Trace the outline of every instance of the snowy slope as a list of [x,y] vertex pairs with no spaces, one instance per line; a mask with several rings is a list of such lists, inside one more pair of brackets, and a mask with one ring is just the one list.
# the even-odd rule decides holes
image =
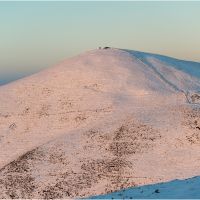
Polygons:
[[199,175],[200,153],[199,145],[200,141],[199,132],[200,126],[199,113],[199,100],[200,82],[199,75],[200,63],[187,62],[163,56],[127,50],[113,49],[101,49],[86,52],[78,56],[69,59],[53,67],[31,76],[0,87],[0,198],[52,198],[85,197],[101,194],[129,187],[164,182],[179,178],[183,179]]

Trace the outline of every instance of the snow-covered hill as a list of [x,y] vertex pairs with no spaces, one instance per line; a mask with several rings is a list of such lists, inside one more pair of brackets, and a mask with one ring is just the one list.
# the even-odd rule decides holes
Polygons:
[[200,154],[200,121],[199,117],[200,85],[200,63],[189,62],[158,55],[127,50],[114,49],[110,48],[89,51],[73,58],[68,59],[54,67],[31,76],[0,87],[0,198],[52,198],[87,197],[101,194],[124,188],[168,181],[179,178],[183,179],[199,175]]

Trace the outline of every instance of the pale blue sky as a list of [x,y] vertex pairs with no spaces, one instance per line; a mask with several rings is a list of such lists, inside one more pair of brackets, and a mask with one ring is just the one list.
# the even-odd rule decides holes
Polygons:
[[200,2],[0,2],[0,84],[40,70],[53,65],[66,58],[80,53],[86,50],[97,48],[99,46],[110,46],[157,53],[188,60],[200,61]]

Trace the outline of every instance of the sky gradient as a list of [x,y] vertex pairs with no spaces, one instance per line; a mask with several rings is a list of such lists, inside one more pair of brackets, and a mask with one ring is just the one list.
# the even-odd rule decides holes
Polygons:
[[0,2],[0,84],[2,84],[41,70],[56,64],[62,60],[80,53],[87,50],[96,48],[100,46],[109,46],[162,54],[186,60],[200,61],[200,2],[132,2],[127,2]]

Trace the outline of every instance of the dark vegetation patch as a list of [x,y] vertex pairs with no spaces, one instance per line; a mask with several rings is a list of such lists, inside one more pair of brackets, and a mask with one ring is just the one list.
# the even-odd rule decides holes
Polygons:
[[[47,155],[42,151],[38,148],[28,152],[6,166],[0,171],[0,198],[34,198],[38,192],[41,197],[47,198],[61,198],[65,194],[69,194],[69,192],[64,190],[60,190],[62,185],[63,178],[59,185],[59,181],[54,187],[49,186],[44,189],[44,191],[39,188],[38,187],[34,177],[32,173],[35,168],[35,164],[39,162],[40,163],[46,161],[50,164],[59,164],[60,167],[65,166],[68,164],[62,153],[58,151],[55,151],[55,149],[50,149],[53,151],[47,153]],[[67,183],[71,185],[71,182]],[[58,176],[58,174],[53,174]],[[48,178],[51,180],[51,177]]]
[[[133,174],[134,174],[133,163],[128,160],[129,156],[139,153],[145,152],[153,148],[155,140],[160,138],[159,132],[148,126],[134,121],[133,120],[122,124],[115,131],[107,132],[107,133],[96,129],[92,129],[82,135],[85,139],[85,146],[82,147],[86,154],[75,163],[70,163],[70,158],[76,154],[67,155],[62,149],[65,144],[52,146],[48,147],[44,152],[43,148],[38,148],[25,154],[5,167],[0,172],[0,198],[31,198],[52,199],[82,197],[86,196],[99,184],[104,183],[105,192],[111,192],[135,185]],[[97,153],[102,153],[102,156],[92,157],[86,153],[90,154],[89,147]],[[38,183],[35,175],[33,175],[33,172],[37,172],[42,177]],[[48,166],[43,175],[43,167],[47,165]],[[76,153],[76,149],[72,152]],[[127,173],[128,170],[132,173]],[[42,170],[40,171],[41,166]]]
[[99,183],[100,183],[104,180],[108,180],[109,178],[110,184],[105,188],[108,188],[108,191],[112,191],[112,189],[120,189],[125,186],[125,181],[122,177],[122,170],[130,164],[125,161],[121,160],[117,158],[112,158],[108,159],[81,160],[81,171],[76,172],[72,169],[67,171],[61,175],[57,176],[56,182],[50,184],[46,186],[39,192],[41,198],[49,199],[54,198],[52,199],[58,198],[77,197],[84,196],[84,191],[89,190],[94,186]]
[[82,190],[87,188],[91,188],[97,181],[91,173],[84,172],[80,173],[76,173],[75,171],[71,170],[72,171],[67,171],[67,172],[57,177],[56,182],[50,184],[46,186],[42,189],[41,187],[39,193],[39,194],[41,198],[48,199],[62,198],[75,197],[79,196]]
[[55,185],[51,186],[47,186],[46,188],[39,192],[39,194],[40,194],[42,198],[47,199],[57,199],[65,197],[63,196],[68,197],[70,197],[70,193],[66,187],[64,180],[63,182],[56,183]]
[[[111,192],[128,187],[135,186],[134,177],[128,175],[126,171],[130,171],[132,175],[134,174],[133,165],[135,164],[129,161],[129,157],[137,153],[143,153],[153,149],[156,141],[162,137],[159,132],[151,127],[133,120],[124,123],[120,126],[115,131],[106,133],[96,129],[92,129],[85,133],[85,135],[88,139],[88,145],[86,148],[94,150],[98,148],[103,151],[105,151],[107,156],[103,159],[99,159],[88,161],[83,163],[82,168],[83,169],[93,174],[93,176],[97,176],[101,180],[105,179],[109,182],[105,187],[105,192]],[[94,141],[94,143],[91,147],[91,145]]]
[[41,152],[36,149],[31,151],[30,151],[9,164],[2,169],[0,171],[0,191],[2,191],[0,194],[0,198],[5,198],[4,195],[5,197],[14,199],[15,198],[31,198],[34,191],[35,191],[36,187],[34,183],[34,177],[32,177],[30,168],[31,166],[31,161],[35,160],[41,157]]
[[42,88],[42,92],[41,90],[42,95],[44,95],[49,96],[53,91],[47,87]]
[[109,147],[109,149],[113,154],[117,156],[121,156],[138,153],[141,153],[152,147],[153,147],[153,142],[161,137],[158,133],[150,127],[149,126],[133,122],[131,123],[126,125],[122,125],[118,130],[114,132],[114,137],[112,142]]
[[182,121],[183,126],[184,126],[190,129],[191,132],[188,132],[186,135],[186,139],[187,139],[189,143],[194,144],[199,144],[200,142],[200,108],[198,107],[194,108],[191,108],[184,110],[183,117],[183,123]]
[[75,121],[78,123],[79,123],[86,120],[88,117],[87,116],[83,114],[79,114],[79,115],[75,117]]
[[29,114],[31,110],[30,107],[26,106],[23,110],[21,114],[23,116],[25,116]]
[[200,99],[200,95],[196,94],[193,94],[191,97],[192,103],[195,103],[199,101]]
[[0,113],[0,117],[5,118],[11,117],[11,114],[5,113]]
[[90,173],[95,174],[96,174],[97,177],[108,177],[111,175],[112,177],[112,175],[120,173],[121,170],[125,167],[131,167],[129,162],[123,160],[116,157],[117,158],[105,159],[100,159],[89,161],[89,160],[84,163],[81,165],[81,169]]
[[95,92],[101,92],[101,85],[96,83],[95,84],[87,85],[84,86],[85,89],[87,89],[91,90]]
[[38,113],[38,117],[41,118],[42,117],[46,117],[50,115],[49,111],[50,109],[50,105],[43,104]]
[[11,130],[15,130],[17,127],[16,123],[13,123],[9,125],[9,129]]
[[90,140],[98,141],[100,148],[104,148],[107,152],[108,151],[112,153],[112,155],[120,157],[137,153],[141,153],[145,152],[154,146],[156,140],[161,138],[161,136],[158,131],[149,126],[134,121],[130,121],[121,125],[116,131],[107,133],[92,129],[86,133],[85,134],[88,138]]

